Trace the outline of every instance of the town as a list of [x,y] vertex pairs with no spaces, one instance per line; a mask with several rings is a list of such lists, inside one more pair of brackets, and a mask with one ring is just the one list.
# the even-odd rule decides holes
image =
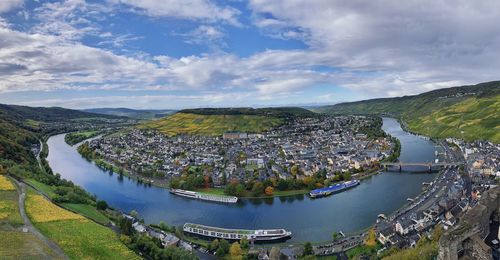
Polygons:
[[[461,162],[461,166],[452,166],[443,168],[436,179],[429,183],[422,183],[425,191],[414,198],[408,198],[409,203],[388,217],[381,213],[371,231],[375,233],[378,241],[383,247],[377,251],[377,255],[383,255],[384,250],[399,248],[414,248],[421,239],[432,239],[436,234],[456,227],[465,214],[476,206],[485,192],[497,185],[496,177],[500,176],[500,145],[485,141],[466,142],[455,138],[449,138],[438,143],[444,149],[443,160]],[[314,246],[315,255],[327,255],[342,254],[349,249],[362,245],[368,233],[362,233],[340,238],[328,244]],[[498,239],[496,235],[498,230],[492,229],[493,239],[483,241],[492,247],[493,252],[498,249]]]
[[[220,187],[232,181],[241,183],[275,181],[279,180],[305,182],[310,184],[307,188],[312,189],[316,187],[317,182],[309,181],[319,172],[323,174],[320,185],[327,185],[332,181],[338,181],[352,178],[355,174],[371,168],[394,152],[395,142],[380,129],[380,123],[376,117],[352,116],[324,117],[318,118],[296,118],[281,126],[262,133],[227,132],[220,136],[204,136],[188,135],[169,137],[153,130],[134,129],[122,134],[114,134],[90,141],[88,145],[91,151],[105,160],[126,170],[157,182],[170,181],[171,187],[189,189],[204,187],[207,183],[204,179],[210,178],[209,185]],[[185,180],[185,174],[198,171],[200,179],[191,182],[189,178],[183,184],[179,184],[180,179]]]

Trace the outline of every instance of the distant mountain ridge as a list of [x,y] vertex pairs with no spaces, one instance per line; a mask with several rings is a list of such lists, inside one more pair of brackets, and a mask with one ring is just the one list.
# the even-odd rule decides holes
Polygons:
[[0,159],[11,160],[22,163],[28,162],[35,163],[34,157],[29,148],[33,143],[38,143],[38,138],[45,133],[38,126],[45,123],[49,124],[70,122],[71,120],[89,118],[98,118],[115,119],[115,116],[103,115],[56,107],[32,107],[13,105],[0,104]]
[[137,119],[151,119],[160,118],[172,114],[176,112],[176,110],[168,109],[141,109],[119,108],[94,108],[90,109],[85,109],[81,111],[101,114],[108,115],[118,116],[122,116]]
[[233,108],[206,108],[186,109],[180,110],[179,113],[186,113],[202,115],[250,115],[273,116],[279,117],[298,116],[314,116],[315,113],[307,109],[299,107],[274,107],[262,108],[240,107]]
[[330,106],[325,106],[314,109],[316,112],[332,114],[388,114],[401,119],[405,123],[409,130],[432,137],[442,138],[449,137],[457,137],[469,140],[490,140],[500,144],[500,81],[481,83],[481,84],[439,89],[417,95],[392,98],[383,98],[337,104]]
[[30,107],[26,106],[12,105],[0,104],[0,118],[3,119],[12,121],[21,120],[30,120],[46,122],[62,121],[71,119],[84,118],[98,117],[109,118],[117,118],[116,116],[106,115],[98,115],[94,113],[57,107]]

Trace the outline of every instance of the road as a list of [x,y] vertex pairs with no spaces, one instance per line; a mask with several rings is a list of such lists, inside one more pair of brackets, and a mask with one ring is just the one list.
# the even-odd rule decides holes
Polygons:
[[23,228],[25,228],[31,233],[53,250],[53,252],[57,255],[59,259],[69,259],[65,254],[63,250],[55,243],[46,237],[35,228],[32,224],[26,213],[25,208],[26,188],[24,183],[21,183],[16,180],[12,178],[12,179],[16,184],[18,188],[18,200],[21,217],[22,217],[24,224]]

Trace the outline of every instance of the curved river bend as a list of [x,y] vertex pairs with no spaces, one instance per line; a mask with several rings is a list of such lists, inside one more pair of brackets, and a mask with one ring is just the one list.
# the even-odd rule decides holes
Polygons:
[[[54,172],[60,173],[63,178],[73,181],[101,199],[105,200],[112,206],[124,212],[136,210],[147,223],[157,223],[162,220],[171,225],[182,225],[187,222],[230,228],[262,229],[267,228],[284,228],[293,232],[292,238],[287,242],[322,241],[330,240],[333,231],[355,232],[369,227],[380,213],[390,214],[406,203],[407,198],[416,196],[421,192],[422,182],[432,181],[436,174],[420,174],[388,172],[377,175],[362,181],[360,185],[350,190],[329,197],[313,200],[304,195],[288,197],[261,199],[244,199],[235,205],[219,204],[194,200],[172,195],[165,189],[145,186],[125,177],[120,179],[118,175],[104,171],[80,156],[74,147],[66,145],[63,134],[50,137],[48,141],[49,150],[48,161]],[[404,132],[396,120],[388,118],[383,118],[383,129],[400,140],[402,147],[400,161],[409,162],[429,162],[435,159],[435,143]]]

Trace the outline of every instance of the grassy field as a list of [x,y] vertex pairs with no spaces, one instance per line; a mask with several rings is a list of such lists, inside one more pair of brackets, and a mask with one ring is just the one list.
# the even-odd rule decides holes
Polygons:
[[17,191],[10,191],[0,190],[0,224],[5,224],[14,227],[22,226],[23,222],[19,212],[18,199],[18,195]]
[[54,187],[37,181],[32,179],[27,179],[26,182],[34,187],[38,190],[42,192],[46,195],[52,198],[56,195],[55,194],[53,191]]
[[26,202],[26,211],[33,223],[41,232],[60,246],[70,258],[77,259],[141,259],[120,242],[117,236],[112,230],[95,223],[79,215],[61,208],[45,199],[43,196],[34,194],[34,192],[30,190]]
[[138,127],[145,129],[156,129],[170,136],[174,136],[179,134],[202,135],[212,136],[221,135],[225,132],[230,131],[237,131],[253,133],[258,133],[283,124],[283,119],[269,116],[251,115],[206,115],[183,113],[178,113],[158,120],[146,122]]
[[18,195],[17,191],[15,187],[9,179],[5,175],[0,175],[0,225],[7,225],[13,227],[17,227],[23,224],[19,211],[18,199]]
[[56,254],[54,254],[50,248],[49,248],[36,237],[30,233],[24,233],[17,231],[0,231],[0,237],[2,238],[2,242],[0,248],[0,259],[58,259]]
[[96,209],[94,206],[86,204],[79,204],[65,203],[61,205],[65,206],[64,207],[79,213],[80,214],[84,215],[84,216],[104,225],[108,223],[109,223],[109,219]]

